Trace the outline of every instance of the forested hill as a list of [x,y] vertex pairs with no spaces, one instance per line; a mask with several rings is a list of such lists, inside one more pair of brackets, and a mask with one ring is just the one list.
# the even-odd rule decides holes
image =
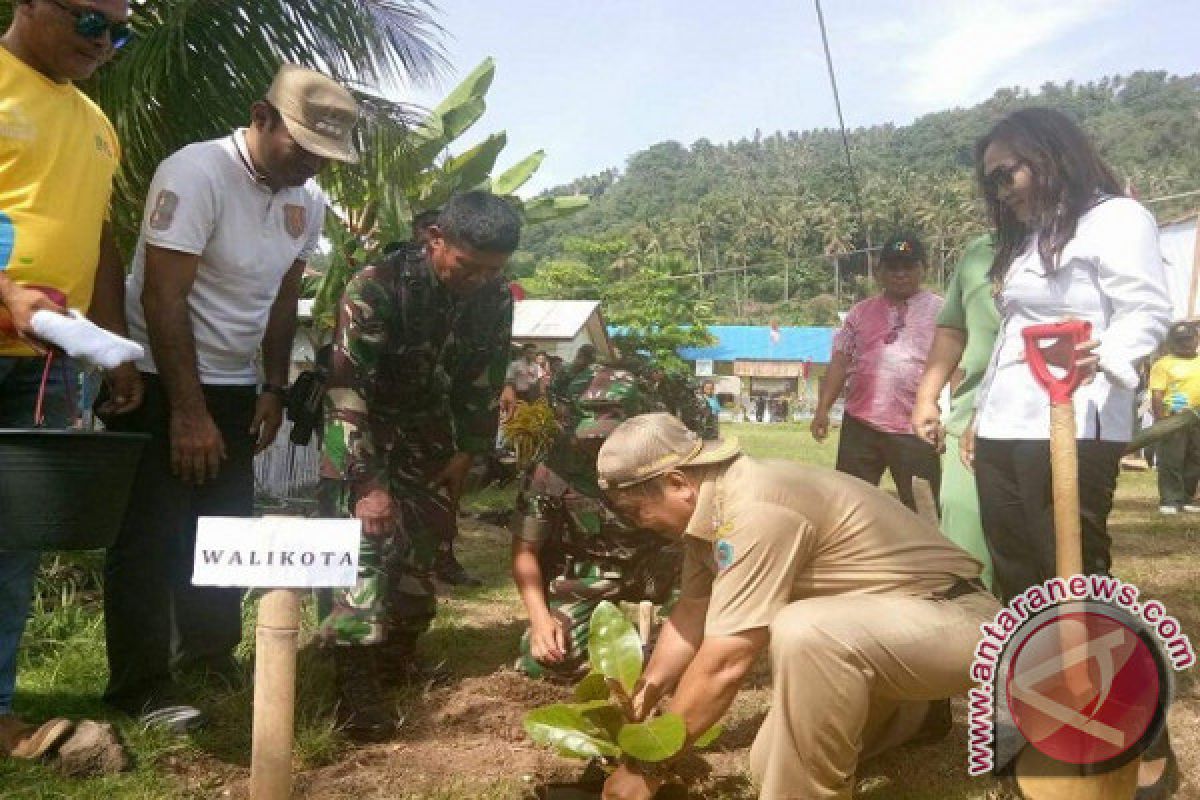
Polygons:
[[[613,322],[637,326],[643,321],[827,323],[863,289],[861,256],[842,257],[839,283],[827,255],[849,252],[901,228],[923,235],[932,255],[931,284],[984,226],[973,185],[973,143],[1003,113],[1025,105],[1047,105],[1066,111],[1084,124],[1120,175],[1145,199],[1200,188],[1200,74],[1177,78],[1161,72],[1141,72],[1085,84],[1045,85],[1037,92],[1006,88],[978,106],[929,114],[906,126],[881,125],[852,131],[849,137],[857,182],[849,180],[838,130],[762,134],[726,144],[662,142],[631,156],[624,168],[580,179],[551,193],[585,192],[593,197],[592,207],[570,218],[529,228],[516,265],[533,296],[601,297]],[[1199,196],[1153,206],[1161,221],[1200,205]]]

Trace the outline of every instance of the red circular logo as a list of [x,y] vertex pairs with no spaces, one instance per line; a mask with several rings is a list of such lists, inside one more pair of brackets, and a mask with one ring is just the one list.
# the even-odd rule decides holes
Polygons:
[[1006,682],[1009,709],[1020,734],[1040,752],[1058,761],[1073,764],[1097,764],[1121,757],[1141,742],[1159,712],[1163,690],[1155,653],[1133,629],[1114,617],[1091,611],[1062,612],[1033,629],[1013,654]]

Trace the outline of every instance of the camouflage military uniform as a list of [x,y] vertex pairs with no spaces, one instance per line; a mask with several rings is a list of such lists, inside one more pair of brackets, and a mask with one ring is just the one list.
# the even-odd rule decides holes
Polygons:
[[349,517],[357,500],[374,488],[387,488],[396,507],[396,532],[388,536],[363,536],[357,586],[328,594],[322,608],[321,637],[337,644],[377,644],[394,634],[414,639],[429,627],[437,607],[431,570],[439,542],[446,538],[446,526],[456,526],[456,512],[447,498],[428,485],[455,452],[487,453],[495,440],[498,396],[507,366],[513,302],[506,284],[498,280],[466,298],[456,299],[439,282],[423,254],[407,247],[357,274],[347,286],[339,310],[327,385],[321,496],[322,514]]
[[679,375],[665,374],[656,385],[656,392],[661,399],[661,408],[676,416],[689,428],[706,440],[715,440],[719,435],[719,420],[702,393],[691,385],[686,377]]
[[548,606],[570,618],[570,643],[565,661],[547,666],[532,659],[529,630],[522,637],[518,669],[535,678],[549,672],[570,677],[586,663],[590,615],[601,600],[666,603],[678,579],[681,557],[677,546],[661,536],[627,527],[602,503],[593,461],[580,445],[581,438],[602,438],[623,419],[655,408],[644,386],[632,373],[598,365],[565,375],[551,386],[551,399],[563,430],[543,463],[536,464],[523,476],[512,533],[515,537],[538,547],[538,559]]

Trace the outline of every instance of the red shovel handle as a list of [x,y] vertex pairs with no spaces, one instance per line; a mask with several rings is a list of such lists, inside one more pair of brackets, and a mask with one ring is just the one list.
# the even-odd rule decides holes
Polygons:
[[1072,352],[1076,346],[1089,340],[1091,336],[1091,324],[1083,320],[1073,320],[1064,322],[1030,326],[1024,328],[1022,332],[1025,342],[1025,358],[1036,380],[1048,392],[1052,405],[1068,404],[1083,378],[1073,357],[1068,365],[1066,374],[1061,378],[1057,378],[1050,372],[1041,343],[1045,339],[1069,340]]

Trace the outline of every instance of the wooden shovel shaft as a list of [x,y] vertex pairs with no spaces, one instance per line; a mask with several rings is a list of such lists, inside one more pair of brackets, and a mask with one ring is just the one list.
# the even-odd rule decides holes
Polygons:
[[267,592],[260,601],[256,634],[255,677],[252,744],[251,800],[288,800],[292,789],[292,756],[294,729],[296,658],[300,616],[300,593],[287,589],[274,589]]
[[1066,578],[1083,572],[1079,490],[1078,483],[1078,461],[1074,409],[1071,403],[1051,405],[1051,420],[1050,443],[1056,547],[1056,567],[1058,576]]

